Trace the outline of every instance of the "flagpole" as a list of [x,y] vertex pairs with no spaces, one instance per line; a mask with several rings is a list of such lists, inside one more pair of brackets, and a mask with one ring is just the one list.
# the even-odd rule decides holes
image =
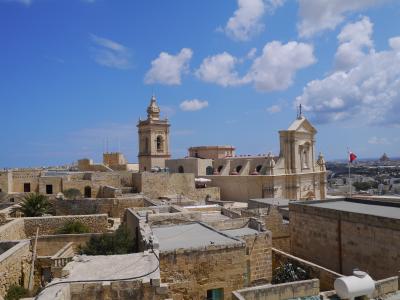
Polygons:
[[348,171],[349,181],[348,179],[349,183],[349,197],[350,199],[352,195],[351,184],[351,163],[349,158],[348,165]]

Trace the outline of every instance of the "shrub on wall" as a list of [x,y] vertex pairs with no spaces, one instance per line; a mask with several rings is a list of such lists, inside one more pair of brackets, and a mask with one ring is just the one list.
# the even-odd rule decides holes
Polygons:
[[75,234],[86,233],[90,232],[89,227],[79,221],[72,221],[74,220],[67,222],[65,225],[58,230],[57,229],[57,233],[62,234]]
[[275,284],[291,282],[304,280],[311,279],[308,273],[303,269],[289,262],[286,262],[279,267],[274,270],[273,278],[272,279],[272,283]]
[[19,211],[20,212],[26,217],[39,217],[53,212],[53,208],[47,197],[43,195],[36,193],[30,193],[26,195],[25,195],[22,202],[19,204],[20,206],[15,208],[13,212]]
[[85,246],[80,247],[80,254],[93,255],[107,255],[126,254],[135,252],[135,242],[133,237],[124,226],[120,226],[115,233],[111,234],[103,234],[99,236],[92,236]]
[[24,288],[18,285],[11,285],[9,289],[8,288],[7,293],[5,296],[4,300],[18,300],[29,296],[29,291]]

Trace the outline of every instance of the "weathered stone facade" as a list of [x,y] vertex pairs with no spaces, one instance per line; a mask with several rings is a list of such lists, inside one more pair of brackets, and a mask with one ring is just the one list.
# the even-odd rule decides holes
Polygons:
[[246,263],[246,256],[245,247],[241,246],[236,246],[232,247],[224,247],[224,249],[215,249],[197,250],[193,249],[164,252],[160,253],[160,264],[161,280],[169,285],[169,296],[175,300],[205,299],[207,295],[207,290],[223,288],[224,299],[231,299],[231,295],[232,291],[241,288],[245,285]]
[[162,197],[181,195],[190,199],[197,200],[205,200],[208,194],[213,199],[220,199],[219,188],[211,187],[213,188],[195,188],[194,178],[194,174],[187,173],[183,174],[173,173],[175,174],[163,173],[156,173],[145,172],[133,174],[133,179],[134,185],[139,192],[141,192],[148,197],[155,199]]
[[400,268],[400,258],[399,254],[400,240],[400,220],[396,219],[366,214],[329,209],[300,203],[291,203],[289,211],[290,215],[291,247],[291,254],[310,261],[339,273],[347,275],[351,274],[354,268],[365,270],[375,279],[381,279],[396,275]]
[[15,245],[3,253],[0,254],[0,296],[5,296],[8,289],[11,285],[19,285],[24,286],[26,289],[28,285],[29,273],[31,268],[31,264],[32,254],[30,250],[30,242],[27,240],[15,242]]

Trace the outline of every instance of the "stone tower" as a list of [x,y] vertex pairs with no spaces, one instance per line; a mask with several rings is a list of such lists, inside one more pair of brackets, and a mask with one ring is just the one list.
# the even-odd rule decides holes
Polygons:
[[156,97],[153,95],[147,110],[147,120],[139,120],[138,124],[139,150],[138,156],[139,162],[139,168],[140,172],[149,171],[154,167],[165,168],[165,160],[171,157],[169,150],[169,129],[170,125],[167,119],[160,120],[160,109],[156,101]]

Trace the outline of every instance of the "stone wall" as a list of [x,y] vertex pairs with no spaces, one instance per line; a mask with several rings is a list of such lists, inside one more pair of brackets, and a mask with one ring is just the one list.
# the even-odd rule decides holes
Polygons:
[[[37,256],[51,256],[53,255],[67,244],[73,241],[73,247],[75,251],[78,251],[78,247],[85,245],[89,241],[92,236],[101,235],[101,233],[87,233],[83,234],[63,234],[40,236],[38,237],[37,248]],[[30,243],[33,243],[34,239],[33,237]]]
[[19,241],[16,245],[0,255],[0,296],[5,296],[8,289],[11,285],[19,285],[23,286],[27,289],[28,284],[31,259],[33,254],[30,251],[30,245],[29,241],[25,240],[23,241]]
[[134,196],[130,197],[93,199],[69,200],[54,200],[54,205],[57,215],[69,215],[92,214],[106,214],[110,217],[119,218],[117,217],[122,217],[126,208],[151,206],[153,204],[148,201],[142,196]]
[[396,275],[400,268],[400,257],[398,253],[400,246],[400,220],[357,213],[344,212],[297,203],[290,203],[291,253],[297,256],[342,274],[350,275],[355,267],[367,271],[376,280]]
[[194,249],[163,252],[160,255],[160,263],[161,281],[168,284],[169,288],[169,297],[175,300],[205,299],[207,295],[207,290],[223,288],[224,299],[231,299],[231,295],[232,291],[244,287],[245,282],[243,274],[247,274],[246,265],[246,259],[245,246],[241,246],[227,247],[223,249],[195,250]]
[[315,296],[319,296],[319,283],[318,279],[311,279],[313,280],[300,281],[274,285],[267,285],[248,288],[236,291],[234,291],[232,299],[239,300],[267,300],[271,299],[278,300],[295,299],[304,297]]
[[106,232],[108,227],[108,221],[107,215],[103,214],[99,214],[95,215],[83,215],[61,216],[37,217],[27,218],[23,218],[24,226],[24,230],[27,237],[32,237],[36,235],[36,228],[39,227],[39,235],[53,235],[68,222],[73,221],[78,221],[86,225],[91,233],[99,233]]
[[154,199],[167,196],[181,194],[185,196],[194,193],[195,188],[194,183],[194,174],[180,174],[158,173],[142,172],[144,173],[139,173],[133,174],[133,178],[134,184],[138,191],[151,198]]
[[258,234],[254,235],[241,236],[240,238],[246,242],[246,251],[250,272],[248,279],[249,281],[249,285],[263,284],[268,283],[272,280],[272,264],[271,241],[271,232],[259,232]]
[[197,188],[192,192],[187,195],[188,198],[199,201],[204,201],[209,197],[211,198],[209,199],[220,200],[220,191],[219,187],[207,187],[205,188]]
[[21,240],[26,238],[24,223],[23,219],[15,219],[1,226],[0,227],[0,241],[3,240]]
[[266,229],[270,230],[272,233],[272,246],[286,252],[290,252],[290,230],[289,223],[283,220],[283,218],[281,214],[276,206],[270,206],[266,208],[250,209],[241,211],[242,216],[258,218],[261,222],[262,221]]
[[320,287],[321,291],[326,291],[334,289],[334,282],[336,278],[344,276],[340,274],[328,269],[310,262],[273,248],[272,251],[272,260],[273,270],[288,262],[301,268],[308,272],[311,278],[315,278],[319,279],[320,283]]

